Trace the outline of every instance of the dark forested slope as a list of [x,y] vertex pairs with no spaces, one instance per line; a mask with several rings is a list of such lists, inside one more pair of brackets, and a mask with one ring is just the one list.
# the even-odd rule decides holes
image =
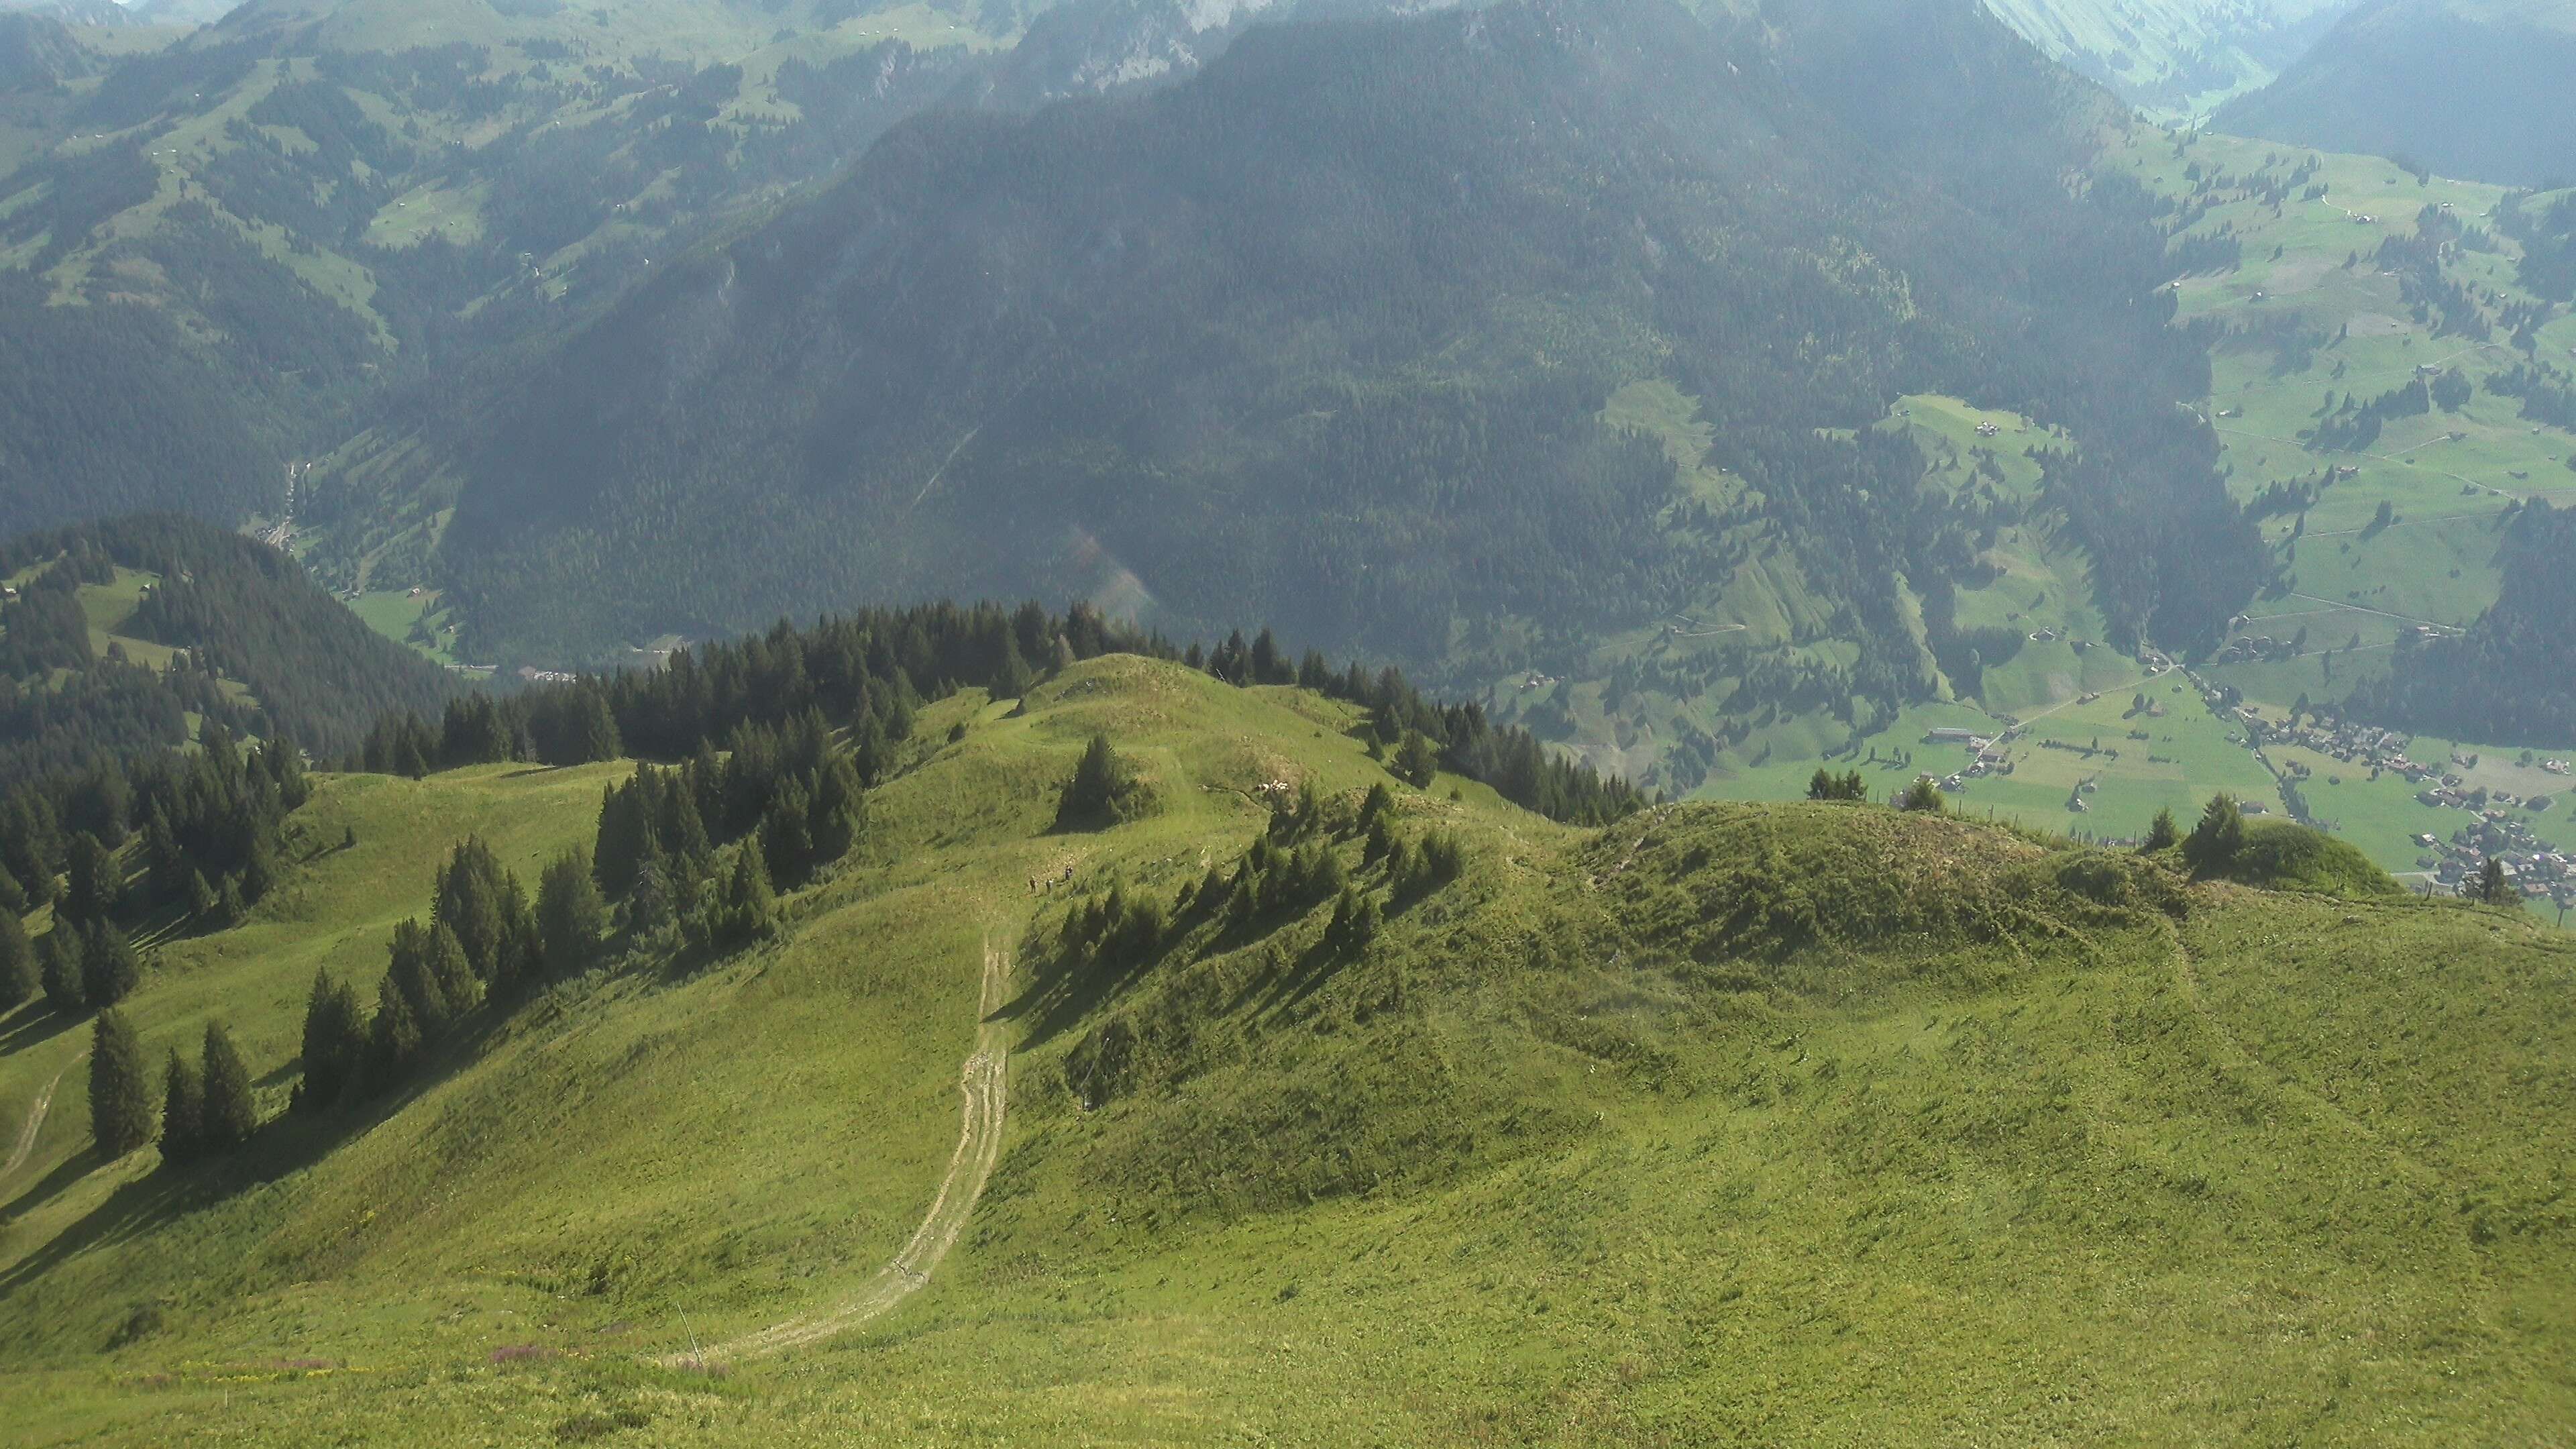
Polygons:
[[2576,116],[2565,103],[2569,78],[2576,75],[2576,10],[2558,0],[2374,0],[2345,19],[2272,85],[2227,105],[2215,120],[2220,130],[2339,151],[2389,155],[2449,176],[2515,185],[2565,185],[2576,178]]
[[0,785],[83,766],[97,756],[130,757],[188,741],[193,718],[221,723],[236,735],[282,737],[322,757],[354,750],[372,720],[390,710],[430,710],[456,691],[448,675],[376,634],[306,577],[296,561],[261,543],[181,516],[143,516],[21,537],[0,545],[0,577],[13,580],[14,597],[0,605]]
[[1023,20],[1017,7],[866,6],[847,0],[608,0],[597,6],[434,0],[252,0],[216,24],[172,38],[112,46],[48,17],[0,14],[0,469],[0,534],[147,507],[178,508],[224,522],[288,511],[287,462],[317,457],[376,420],[387,401],[434,407],[459,364],[569,324],[646,275],[652,257],[838,167],[886,125],[945,95]]
[[2354,714],[2441,736],[2510,745],[2560,746],[2576,728],[2576,567],[2576,512],[2535,500],[2516,513],[2499,544],[2504,578],[2498,602],[2456,638],[2402,637],[2393,675],[2364,688],[2348,706]]
[[[2075,431],[2085,454],[2053,464],[2052,484],[2099,553],[2108,612],[2125,634],[2197,635],[2249,592],[2261,561],[2212,476],[2210,437],[2171,404],[2206,388],[2197,349],[2165,326],[2163,237],[2143,196],[2067,185],[2115,108],[1970,5],[1849,3],[1742,27],[1652,0],[1518,4],[1401,22],[1258,27],[1190,83],[1137,101],[1068,103],[1034,119],[934,115],[889,135],[843,185],[731,246],[670,268],[528,382],[518,412],[475,454],[444,562],[482,652],[736,627],[785,609],[966,590],[1101,595],[1183,633],[1274,619],[1296,637],[1466,675],[1505,658],[1479,637],[1501,619],[1567,641],[1649,621],[1736,564],[1734,522],[1777,528],[1860,653],[1851,690],[1891,697],[1926,685],[1906,591],[1968,564],[1980,520],[1925,492],[1912,446],[1864,432],[1903,390],[1944,390],[2004,403]],[[1736,488],[1724,499],[1685,495],[1665,451],[1600,423],[1605,396],[1638,379],[1662,379],[1701,404]]]

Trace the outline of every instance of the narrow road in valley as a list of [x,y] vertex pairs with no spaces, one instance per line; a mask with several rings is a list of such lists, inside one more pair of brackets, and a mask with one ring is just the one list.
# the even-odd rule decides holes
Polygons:
[[2363,613],[2411,624],[2425,625],[2446,630],[2456,630],[2457,626],[2442,624],[2438,622],[2390,612],[2347,602],[2341,603],[2316,596],[2293,592],[2289,597],[2329,606],[2336,609]]
[[[2482,490],[2500,497],[2523,496],[2512,490],[2437,468],[2426,467],[2423,471]],[[2276,443],[2295,448],[2305,448],[2307,444],[2298,440],[2281,438],[2213,425],[2213,430],[2221,434]],[[2400,455],[2384,455],[2372,453],[2353,453],[2343,455],[2363,457],[2397,466],[2418,467]],[[2340,455],[2328,454],[2328,460]]]
[[5,1165],[0,1165],[0,1182],[4,1182],[22,1166],[30,1156],[49,1112],[51,1100],[62,1079],[71,1070],[68,1065],[39,1091]]
[[992,1018],[1007,998],[1009,957],[988,942],[985,946],[977,1047],[962,1071],[963,1120],[960,1140],[928,1213],[907,1246],[848,1300],[823,1312],[798,1317],[709,1349],[707,1357],[718,1359],[757,1357],[826,1340],[880,1316],[929,1283],[929,1277],[961,1235],[1000,1153],[1006,1108],[1008,1027]]

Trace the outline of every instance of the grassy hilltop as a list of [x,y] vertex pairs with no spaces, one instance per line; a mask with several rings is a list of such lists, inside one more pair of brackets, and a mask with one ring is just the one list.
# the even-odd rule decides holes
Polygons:
[[[2292,1439],[2311,1444],[2548,1442],[2576,1420],[2565,1121],[2575,952],[2517,915],[2409,899],[2351,860],[2274,838],[2264,860],[2339,894],[2275,894],[1957,820],[1846,805],[1667,806],[1597,832],[1559,827],[1446,775],[1415,791],[1368,757],[1351,708],[1287,688],[1239,690],[1177,666],[1115,656],[1068,668],[1014,704],[971,691],[923,708],[852,859],[789,901],[783,937],[735,957],[601,969],[466,1032],[415,1089],[360,1117],[289,1118],[237,1160],[177,1175],[89,1151],[79,1032],[23,1011],[0,1022],[0,1139],[59,1077],[27,1161],[0,1174],[0,1386],[11,1442],[492,1443],[1605,1443]],[[153,1054],[217,1014],[232,1023],[272,1110],[290,1090],[302,988],[320,964],[372,986],[391,922],[422,907],[437,860],[470,830],[522,874],[591,831],[608,766],[327,779],[289,828],[324,848],[243,927],[167,949],[128,1007]],[[884,1276],[955,1172],[961,1068],[980,1038],[1010,1052],[999,1161],[956,1246],[906,1298]],[[1132,824],[1059,834],[1056,793],[1095,732],[1109,736],[1149,802]],[[1066,938],[1067,911],[1115,889],[1122,907],[1185,901],[1150,950]],[[1384,924],[1336,931],[1325,852]],[[1221,906],[1257,837],[1288,855]],[[774,1355],[753,1334],[847,1323]],[[1358,823],[1371,786],[1392,792],[1382,830]]]

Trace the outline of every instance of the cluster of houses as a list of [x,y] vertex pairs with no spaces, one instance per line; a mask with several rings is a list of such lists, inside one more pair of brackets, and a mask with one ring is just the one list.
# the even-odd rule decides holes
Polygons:
[[2501,817],[2501,812],[2491,812],[2477,824],[2460,828],[2447,842],[2427,833],[2414,838],[2425,851],[2418,863],[2444,885],[2459,889],[2478,881],[2488,859],[2499,860],[2506,882],[2528,900],[2548,900],[2562,909],[2576,908],[2576,860],[2540,841],[2523,821]]
[[2015,769],[2006,748],[2014,737],[2013,731],[2007,730],[1999,735],[1991,735],[1967,728],[1946,727],[1929,730],[1925,743],[1965,746],[1973,755],[1971,762],[1960,771],[1941,777],[1937,783],[1945,792],[1962,792],[1973,780],[2012,775]]
[[2398,732],[2346,721],[2329,724],[2268,721],[2249,708],[2238,708],[2226,715],[2247,730],[2249,742],[2255,746],[2286,745],[2302,748],[2353,767],[2398,774],[2419,785],[2438,777],[2438,768],[2412,759],[2407,753],[2411,740]]
[[2226,648],[2212,662],[2221,665],[2259,662],[2292,656],[2296,645],[2291,641],[2278,640],[2268,636],[2240,636],[2231,640]]

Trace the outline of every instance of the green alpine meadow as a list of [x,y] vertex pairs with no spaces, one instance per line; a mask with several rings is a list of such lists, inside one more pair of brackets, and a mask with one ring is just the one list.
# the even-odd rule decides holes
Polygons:
[[1005,1446],[2259,1446],[2522,1449],[2576,1441],[2576,165],[2569,0],[0,0],[0,1449]]

